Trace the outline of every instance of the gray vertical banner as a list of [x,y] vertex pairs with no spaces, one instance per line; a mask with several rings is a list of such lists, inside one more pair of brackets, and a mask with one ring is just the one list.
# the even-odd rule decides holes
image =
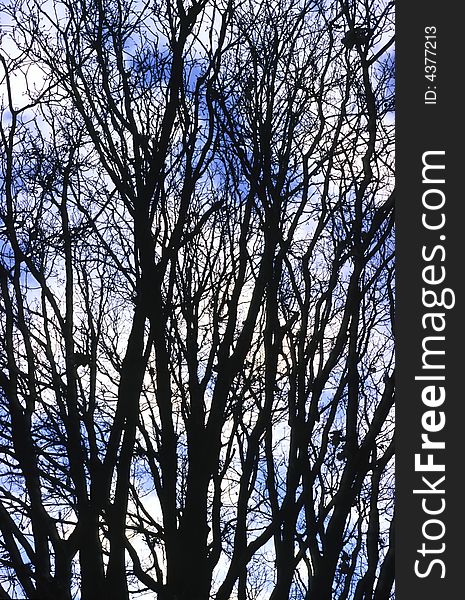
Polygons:
[[451,2],[397,2],[396,101],[396,237],[397,251],[396,392],[396,599],[401,600],[415,598],[441,600],[463,597],[463,540],[465,536],[462,483],[464,474],[465,435],[463,386],[459,386],[459,375],[463,367],[461,340],[464,331],[462,281],[463,277],[464,203],[463,178],[465,174],[462,148],[465,118],[465,105],[458,89],[463,71],[463,26]]

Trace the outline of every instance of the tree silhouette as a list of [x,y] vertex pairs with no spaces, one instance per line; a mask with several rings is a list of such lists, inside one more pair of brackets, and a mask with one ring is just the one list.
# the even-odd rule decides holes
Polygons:
[[94,0],[58,1],[15,0],[1,8],[5,24],[0,56],[2,104],[0,413],[0,597],[33,599],[154,598],[161,600],[390,599],[393,585],[393,243],[392,4],[277,0],[271,2]]

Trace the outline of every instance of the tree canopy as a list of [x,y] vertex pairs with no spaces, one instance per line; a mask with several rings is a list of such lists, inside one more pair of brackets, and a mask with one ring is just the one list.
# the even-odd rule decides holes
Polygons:
[[0,598],[51,599],[268,600],[388,600],[393,597],[393,120],[393,2],[290,0],[167,0],[6,0],[0,11],[1,176],[0,181]]

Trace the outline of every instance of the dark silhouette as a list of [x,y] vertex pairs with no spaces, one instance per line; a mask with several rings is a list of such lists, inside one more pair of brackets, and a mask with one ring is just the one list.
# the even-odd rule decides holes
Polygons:
[[70,2],[6,1],[0,10],[5,24],[0,50],[1,135],[0,228],[0,598],[115,600],[144,597],[162,600],[289,600],[389,600],[393,591],[393,127],[388,106],[392,106],[392,3],[275,2],[84,0]]

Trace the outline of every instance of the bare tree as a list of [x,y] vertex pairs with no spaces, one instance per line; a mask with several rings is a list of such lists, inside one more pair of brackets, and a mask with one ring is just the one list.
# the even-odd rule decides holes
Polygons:
[[70,2],[24,0],[3,7],[6,24],[0,56],[2,68],[1,301],[0,386],[0,597],[42,599],[155,597],[164,600],[390,599],[393,585],[393,239],[392,4],[312,1],[149,3],[127,0],[82,0]]

